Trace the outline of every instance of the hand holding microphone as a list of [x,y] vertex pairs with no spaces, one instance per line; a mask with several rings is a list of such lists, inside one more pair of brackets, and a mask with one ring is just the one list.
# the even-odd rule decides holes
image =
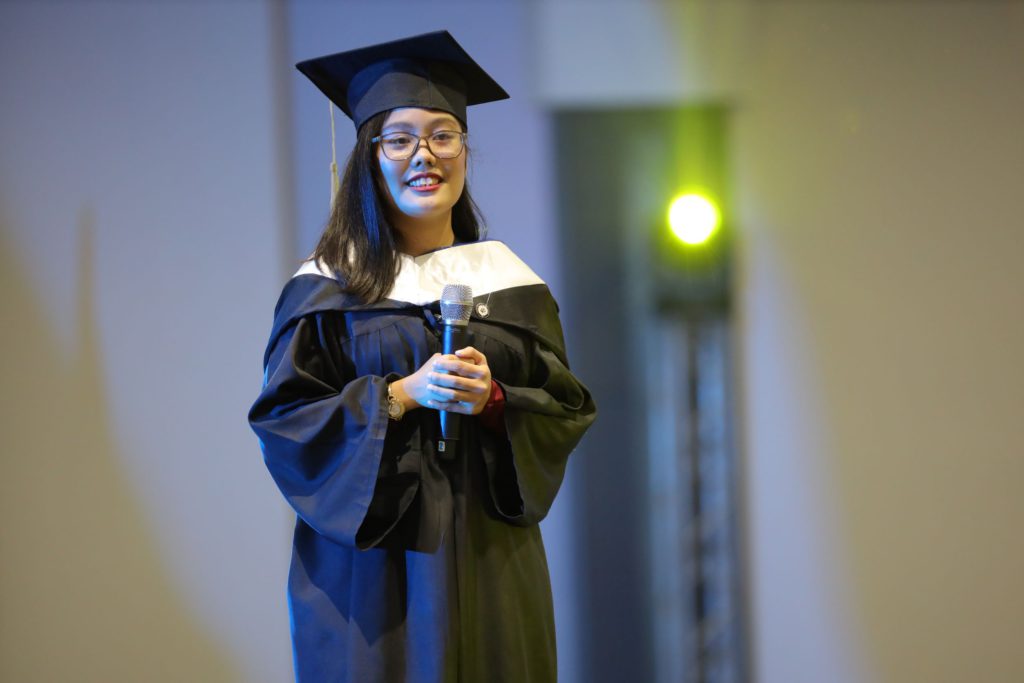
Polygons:
[[449,420],[453,413],[472,415],[480,413],[490,398],[492,378],[486,357],[474,347],[470,346],[455,351],[454,358],[437,355],[433,363],[434,372],[429,374],[430,388],[434,395],[442,398],[437,402],[435,407],[442,411],[442,420],[445,412],[449,413]]
[[443,332],[442,337],[442,348],[444,355],[435,354],[414,373],[391,384],[395,394],[409,408],[420,406],[440,410],[443,440],[454,440],[458,438],[458,424],[460,414],[476,415],[482,411],[490,397],[492,384],[491,374],[485,355],[469,345],[468,322],[472,308],[472,295],[469,287],[462,285],[446,285],[441,300]]
[[457,349],[453,359],[436,353],[414,373],[391,384],[395,394],[410,409],[420,406],[450,413],[474,415],[482,411],[490,397],[491,387],[491,373],[484,355],[471,346],[463,349]]
[[468,285],[448,284],[443,288],[440,304],[442,323],[442,353],[446,356],[456,355],[460,350],[464,354],[471,350],[476,356],[470,355],[473,367],[466,369],[464,360],[440,359],[434,363],[435,372],[429,377],[440,393],[452,406],[442,408],[440,417],[442,438],[446,440],[454,440],[459,438],[460,423],[458,407],[465,402],[471,411],[475,407],[479,380],[480,370],[476,363],[477,357],[483,360],[483,370],[487,373],[488,391],[490,379],[485,358],[474,349],[468,347],[469,339],[468,323],[471,316],[473,302],[472,291]]

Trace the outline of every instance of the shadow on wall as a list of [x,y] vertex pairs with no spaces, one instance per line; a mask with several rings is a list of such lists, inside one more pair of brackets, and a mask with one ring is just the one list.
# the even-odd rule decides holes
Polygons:
[[65,358],[34,293],[31,279],[21,266],[8,239],[10,222],[0,215],[0,312],[5,323],[4,348],[0,360],[4,446],[0,466],[0,515],[3,519],[0,545],[0,681],[131,681],[242,680],[225,655],[184,608],[162,567],[156,543],[148,531],[144,513],[121,469],[122,458],[112,435],[94,317],[94,218],[84,209],[79,220],[80,247],[77,273],[76,344],[70,358]]

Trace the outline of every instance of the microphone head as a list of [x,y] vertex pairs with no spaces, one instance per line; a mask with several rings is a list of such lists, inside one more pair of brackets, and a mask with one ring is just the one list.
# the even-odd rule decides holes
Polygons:
[[459,284],[446,284],[443,289],[440,305],[442,319],[445,324],[467,325],[471,316],[473,301],[471,286]]

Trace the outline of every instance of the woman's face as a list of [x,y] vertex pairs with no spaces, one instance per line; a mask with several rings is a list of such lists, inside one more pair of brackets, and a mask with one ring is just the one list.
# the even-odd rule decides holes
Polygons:
[[[411,218],[437,218],[449,213],[461,195],[465,184],[467,154],[465,148],[458,157],[447,159],[435,157],[428,148],[425,141],[421,141],[418,149],[409,159],[398,161],[387,158],[378,143],[377,155],[383,179],[388,189],[391,207]],[[381,135],[398,132],[410,133],[425,138],[439,131],[462,131],[462,126],[454,116],[442,111],[418,108],[403,108],[390,111],[384,122]]]

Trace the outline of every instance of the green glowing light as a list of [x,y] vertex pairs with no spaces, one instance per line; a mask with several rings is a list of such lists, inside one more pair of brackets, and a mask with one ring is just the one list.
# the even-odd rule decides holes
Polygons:
[[669,226],[673,234],[684,243],[690,245],[699,245],[705,243],[712,235],[719,225],[720,215],[715,205],[708,199],[698,194],[685,194],[674,199],[670,205],[668,215]]

